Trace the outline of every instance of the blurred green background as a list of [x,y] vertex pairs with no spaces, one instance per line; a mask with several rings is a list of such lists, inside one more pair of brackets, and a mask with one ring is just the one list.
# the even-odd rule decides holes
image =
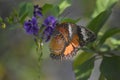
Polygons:
[[[43,58],[41,66],[41,73],[39,73],[38,62],[37,57],[38,59],[38,55],[36,52],[36,46],[34,42],[34,38],[31,36],[26,34],[24,30],[20,27],[21,28],[14,28],[16,29],[12,28],[20,25],[8,25],[7,24],[7,28],[3,29],[0,28],[0,80],[37,80],[38,75],[40,75],[41,79],[42,80],[75,80],[75,75],[72,69],[72,61],[59,62],[53,61],[49,58],[49,56],[48,47],[46,47],[44,51]],[[81,20],[76,24],[86,26],[89,21],[90,21],[91,17],[92,14],[95,8],[96,0],[73,0],[72,2],[72,6],[66,9],[62,15],[60,16],[66,16],[71,18],[76,19],[79,17]],[[26,2],[30,2],[34,4],[44,5],[45,3],[49,3],[54,4],[58,3],[58,0],[16,0],[0,0],[0,16],[3,18],[9,16],[13,9],[18,7],[18,5],[26,1]],[[118,2],[112,10],[113,11],[111,15],[104,26],[109,27],[120,27],[120,1],[118,1]],[[114,36],[119,39],[120,39],[120,36],[118,35]],[[103,31],[104,33],[104,28]],[[47,52],[46,50],[47,48]]]

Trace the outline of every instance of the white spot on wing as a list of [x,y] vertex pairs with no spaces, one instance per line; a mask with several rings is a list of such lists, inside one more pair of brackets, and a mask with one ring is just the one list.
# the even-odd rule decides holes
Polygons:
[[68,24],[68,29],[70,37],[72,37],[72,29],[70,24]]
[[81,28],[81,31],[83,36],[83,40],[85,40],[85,42],[88,37],[86,34],[86,32],[84,28]]

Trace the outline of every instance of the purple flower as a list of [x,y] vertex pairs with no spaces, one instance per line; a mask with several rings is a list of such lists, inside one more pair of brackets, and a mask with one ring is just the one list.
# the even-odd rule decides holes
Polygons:
[[42,24],[46,27],[43,33],[43,39],[47,39],[45,40],[46,42],[49,41],[53,31],[56,25],[57,21],[55,17],[51,16],[47,17],[44,21],[44,24]]
[[56,18],[52,16],[47,17],[44,21],[44,24],[43,25],[47,27],[50,27],[54,29],[55,26],[57,22]]
[[32,20],[29,20],[24,23],[24,28],[28,34],[30,34],[37,35],[39,30],[37,20],[35,17],[32,17]]
[[43,40],[44,38],[46,43],[47,42],[50,40],[53,30],[51,27],[49,27],[45,29],[43,33]]
[[40,16],[41,18],[42,14],[42,8],[41,8],[37,5],[35,5],[34,8],[34,12],[33,12],[35,17],[38,16]]

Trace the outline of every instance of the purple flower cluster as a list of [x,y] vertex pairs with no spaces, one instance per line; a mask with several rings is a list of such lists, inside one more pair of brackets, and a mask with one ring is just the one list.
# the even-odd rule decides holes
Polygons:
[[29,20],[24,23],[24,28],[28,34],[30,34],[37,35],[39,30],[37,20],[35,17],[32,17],[32,20]]
[[41,8],[37,5],[35,5],[34,8],[34,12],[33,13],[35,17],[37,16],[41,17],[42,15],[42,8]]
[[47,39],[45,40],[46,42],[49,41],[53,31],[56,25],[57,21],[55,18],[56,17],[50,16],[48,17],[44,20],[44,24],[42,24],[46,27],[43,33],[43,39]]
[[[42,13],[42,8],[41,8],[37,5],[35,5],[34,8],[33,16],[31,20],[25,21],[24,26],[24,28],[28,34],[32,34],[36,36],[38,35],[39,29],[37,18],[37,16],[42,17],[43,16]],[[43,38],[46,42],[49,41],[53,31],[55,27],[57,22],[56,18],[52,16],[48,16],[44,21],[42,25],[46,28],[45,29],[43,32],[43,37],[42,35]]]
[[34,15],[31,20],[25,21],[24,26],[24,28],[28,34],[32,34],[36,36],[37,34],[38,36],[39,29],[37,20],[36,16],[42,16],[42,10],[41,12],[42,9],[37,5],[35,6],[34,7],[34,12],[33,13]]

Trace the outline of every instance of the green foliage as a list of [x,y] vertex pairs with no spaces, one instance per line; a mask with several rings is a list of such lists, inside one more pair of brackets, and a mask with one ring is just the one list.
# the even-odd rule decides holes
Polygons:
[[[33,6],[35,6],[31,3],[27,2],[25,2],[21,3],[18,7],[18,10],[16,7],[13,11],[12,13],[11,11],[11,15],[7,17],[6,18],[4,21],[5,23],[14,24],[12,23],[17,24],[19,24],[17,23],[23,24],[23,23],[26,19],[27,18],[34,16],[33,15]],[[64,10],[71,5],[72,0],[61,0],[58,5],[48,4],[43,5],[42,8],[42,13],[44,16],[51,15],[57,17],[59,17]],[[79,19],[75,20],[65,18],[64,20],[64,18],[61,20],[65,21],[75,23],[79,21]],[[3,21],[1,17],[0,19],[0,22]]]
[[120,33],[120,28],[110,28],[112,29],[108,29],[101,38],[98,44],[100,46],[106,41],[104,40],[108,40],[106,39],[118,33]]
[[94,66],[94,62],[95,58],[94,57],[90,59],[89,59],[82,64],[80,64],[77,66],[76,67],[75,73],[76,75],[76,80],[87,80],[90,76],[92,70]]
[[[72,0],[61,0],[58,5],[46,4],[42,7],[42,11],[43,15],[49,15],[47,14],[52,15],[54,16],[57,17],[68,7],[72,5],[71,4]],[[71,21],[69,18],[68,22],[70,20],[71,22],[75,22],[71,19]]]
[[33,4],[31,3],[27,3],[23,2],[25,3],[21,3],[19,7],[19,13],[18,11],[19,15],[20,16],[21,16],[26,13],[30,13],[29,14],[28,16],[32,16],[33,14]]
[[[2,20],[5,25],[3,26],[7,25],[5,23],[9,24],[10,25],[15,24],[13,25],[23,24],[24,20],[25,22],[26,17],[28,17],[29,15],[29,17],[33,15],[33,4],[31,3],[27,3],[23,2],[25,3],[21,3],[18,7],[13,9],[13,10],[10,14],[9,16]],[[13,27],[12,26],[12,28],[13,28]],[[14,28],[15,28],[15,27],[14,26]]]
[[101,73],[99,79],[100,80],[106,80],[106,79]]
[[120,56],[119,56],[105,57],[104,55],[103,59],[100,69],[102,74],[104,75],[107,80],[119,80],[120,78],[120,62],[119,64],[120,60]]
[[111,14],[111,10],[106,10],[102,12],[89,23],[87,27],[97,34],[100,30],[100,28],[101,30],[103,26],[105,22],[106,22],[110,15]]
[[10,16],[6,17],[6,19],[4,21],[9,24],[13,24],[14,23],[15,24],[19,22],[19,19],[18,12],[15,8],[12,13],[11,11],[11,13]]
[[42,11],[43,15],[49,15],[47,14],[52,15],[53,15],[57,17],[59,15],[59,11],[60,11],[58,6],[50,4],[46,4],[42,7]]
[[33,13],[33,4],[31,3],[22,3],[20,6],[20,8],[18,12],[19,18],[20,16],[20,23],[23,23],[26,17],[28,16],[32,17]]
[[61,0],[60,4],[59,5],[60,13],[58,14],[61,14],[67,7],[71,6],[71,4],[72,0]]
[[93,54],[89,52],[81,52],[74,61],[74,65],[73,63],[74,68],[75,68],[82,64],[88,60],[92,57],[93,57]]
[[[87,63],[88,65],[84,65],[85,63],[89,61],[90,58],[94,58],[95,56],[93,55],[96,54],[102,57],[103,57],[103,59],[100,70],[101,72],[99,80],[119,80],[120,68],[119,70],[120,66],[119,62],[120,57],[119,57],[118,53],[120,53],[120,51],[117,49],[120,49],[120,46],[119,48],[118,43],[114,45],[117,46],[112,48],[114,49],[111,49],[110,44],[111,43],[107,42],[106,43],[107,39],[111,38],[110,41],[112,38],[113,36],[120,33],[120,28],[110,28],[103,33],[102,31],[101,30],[104,26],[105,23],[110,16],[112,12],[112,8],[113,8],[116,2],[116,0],[97,0],[96,3],[96,8],[92,16],[94,17],[87,26],[90,29],[96,34],[98,39],[92,44],[94,45],[88,46],[87,46],[89,51],[84,50],[86,49],[81,49],[84,51],[78,55],[78,56],[74,61],[74,68],[76,76],[76,79],[79,80],[88,80],[89,76],[90,78],[90,73],[91,69],[93,69],[93,65],[95,65],[92,63],[96,60],[94,59],[93,62],[88,63]],[[87,71],[89,72],[88,76],[81,77],[82,74],[83,76],[86,72]],[[89,69],[85,67],[87,66],[91,67],[91,65],[88,64],[93,64],[92,65],[92,68]],[[85,72],[83,74],[80,70],[82,69],[84,70],[81,71]],[[99,33],[102,33],[104,34],[100,36]],[[112,53],[115,51],[117,53]],[[83,68],[87,69],[85,71]],[[119,41],[118,39],[117,43]],[[112,56],[110,57],[107,56]]]
[[92,16],[92,17],[96,17],[98,15],[102,12],[109,9],[114,6],[117,1],[118,0],[96,0],[96,5],[95,10]]

